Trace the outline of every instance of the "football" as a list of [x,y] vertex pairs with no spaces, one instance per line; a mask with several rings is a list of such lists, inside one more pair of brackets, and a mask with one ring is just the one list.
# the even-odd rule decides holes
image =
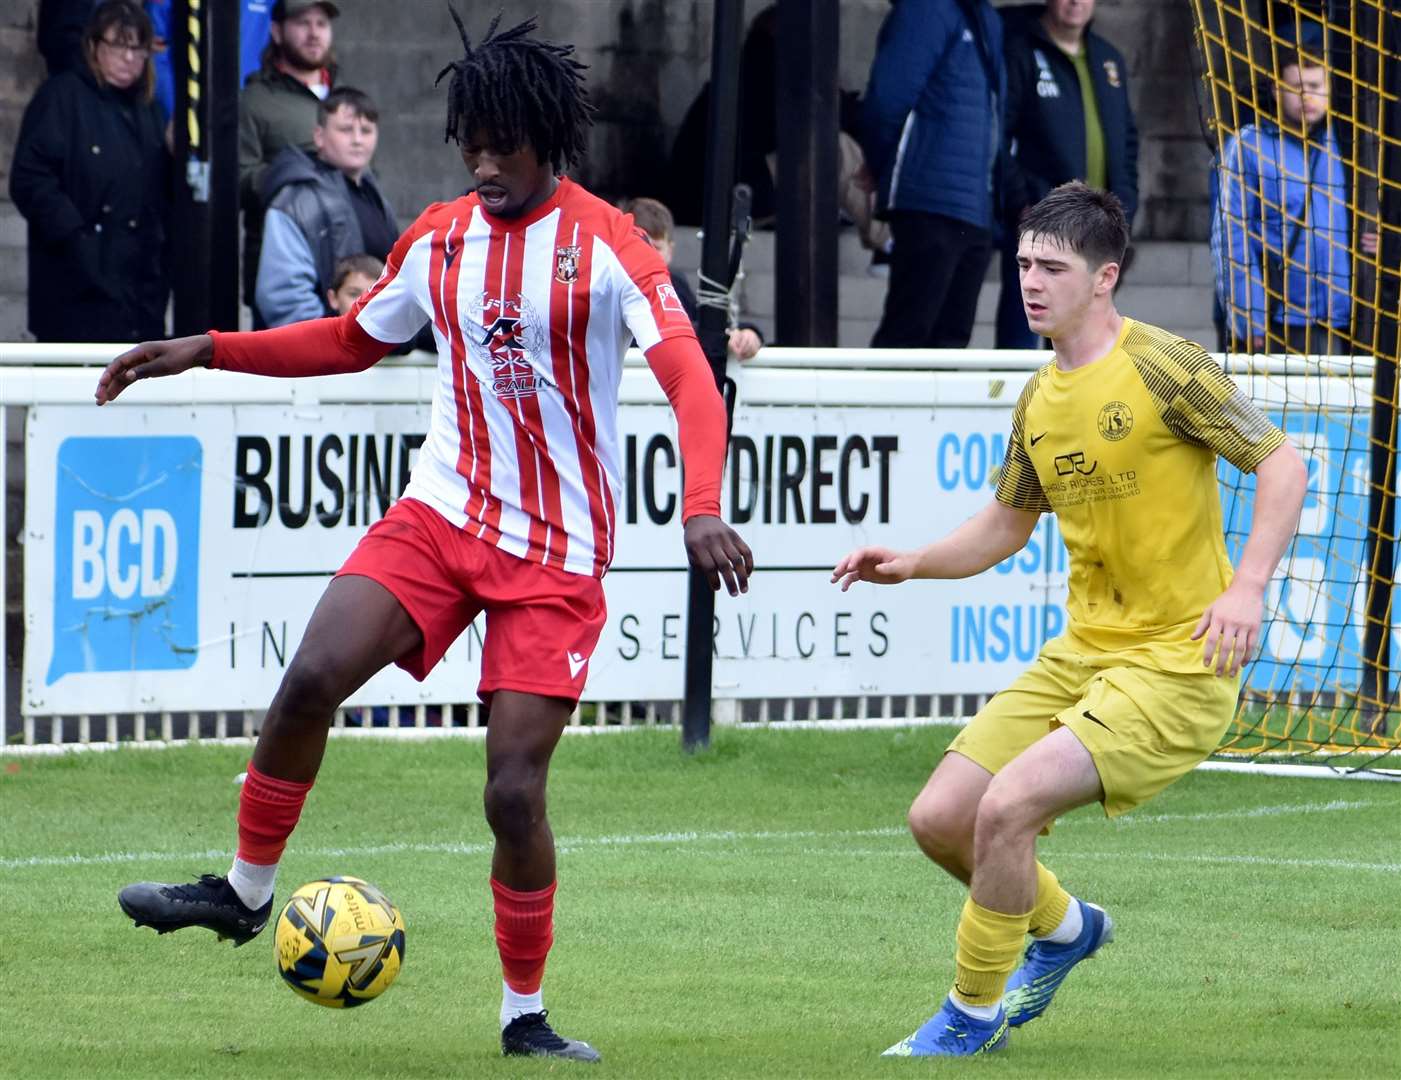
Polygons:
[[280,975],[297,994],[320,1005],[335,1008],[351,1008],[375,999],[395,980],[404,962],[405,924],[399,911],[378,888],[354,877],[338,876],[310,882],[297,889],[282,909],[275,930],[276,961]]

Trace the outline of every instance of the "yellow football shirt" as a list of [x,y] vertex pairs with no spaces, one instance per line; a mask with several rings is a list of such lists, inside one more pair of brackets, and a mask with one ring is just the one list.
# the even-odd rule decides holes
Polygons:
[[1201,672],[1203,646],[1189,638],[1203,612],[1231,582],[1232,570],[1225,548],[1216,462],[1217,454],[1249,473],[1286,439],[1202,347],[1157,328],[1126,318],[1113,350],[1098,360],[1068,372],[1051,363],[1037,371],[1027,383],[1014,410],[1010,442],[995,498],[1016,509],[1055,513],[1070,556],[1067,640],[1082,652],[1121,654],[1126,663],[1169,672]]

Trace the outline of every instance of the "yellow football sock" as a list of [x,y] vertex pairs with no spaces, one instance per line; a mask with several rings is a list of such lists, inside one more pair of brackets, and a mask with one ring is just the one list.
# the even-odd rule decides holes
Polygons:
[[1019,960],[1028,928],[1031,912],[1016,915],[1001,913],[982,907],[970,897],[965,903],[957,930],[956,975],[954,992],[960,1000],[970,1005],[985,1006],[996,1004],[1002,997],[1006,982]]
[[1056,876],[1042,864],[1037,862],[1037,888],[1035,905],[1030,916],[1029,931],[1032,935],[1040,937],[1051,933],[1059,926],[1067,912],[1073,896],[1061,887]]

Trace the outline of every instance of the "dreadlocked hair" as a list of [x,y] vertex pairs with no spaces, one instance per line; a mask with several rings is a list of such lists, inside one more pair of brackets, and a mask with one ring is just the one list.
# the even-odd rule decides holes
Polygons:
[[461,146],[477,131],[484,131],[493,149],[512,150],[531,144],[542,162],[547,160],[557,172],[583,158],[586,132],[595,111],[580,75],[587,67],[573,58],[574,46],[556,44],[531,37],[538,24],[533,17],[508,30],[497,32],[501,12],[492,19],[482,40],[474,47],[456,10],[449,3],[449,11],[459,31],[464,48],[464,57],[447,65],[437,76],[435,85],[450,73],[445,141],[454,140]]

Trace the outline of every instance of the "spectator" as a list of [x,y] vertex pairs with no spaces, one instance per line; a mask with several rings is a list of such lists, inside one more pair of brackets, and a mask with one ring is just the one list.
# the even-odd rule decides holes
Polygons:
[[[173,117],[175,96],[174,73],[170,51],[171,21],[173,14],[173,0],[145,0],[145,10],[152,21],[156,37],[156,51],[154,57],[156,76],[156,98],[167,118]],[[262,54],[269,40],[270,14],[268,0],[241,0],[239,21],[240,43],[240,87],[261,68]]]
[[978,297],[991,251],[995,193],[1001,155],[1002,106],[1005,86],[1001,21],[987,0],[895,0],[880,30],[865,101],[865,148],[868,167],[877,184],[877,211],[890,220],[893,242],[888,289],[882,319],[872,342],[873,347],[966,347],[971,336]]
[[[358,299],[374,285],[383,271],[384,261],[372,255],[362,254],[347,257],[337,262],[326,297],[330,316],[344,315],[350,312]],[[431,323],[425,325],[415,337],[394,347],[390,354],[396,356],[406,355],[414,351],[435,352],[437,348]]]
[[240,200],[244,215],[243,289],[245,302],[254,307],[257,324],[255,296],[265,205],[261,197],[268,168],[275,157],[287,146],[297,146],[309,155],[314,152],[313,131],[318,122],[318,108],[335,83],[336,67],[332,50],[332,20],[339,15],[338,6],[325,0],[277,0],[271,9],[270,39],[263,51],[259,70],[248,79],[239,101],[239,158]]
[[[756,223],[771,223],[776,213],[774,178],[765,159],[777,147],[776,52],[777,13],[775,5],[768,5],[755,16],[747,30],[741,52],[739,80],[739,127],[735,179],[750,186],[752,193],[751,213]],[[671,209],[685,221],[700,224],[702,220],[710,86],[707,81],[688,110],[673,146],[668,199]]]
[[[638,198],[626,202],[621,208],[626,213],[632,214],[635,224],[647,237],[652,246],[662,257],[668,269],[677,296],[693,325],[698,325],[699,307],[695,293],[685,275],[670,271],[675,249],[674,238],[674,217],[669,208],[660,201],[649,198]],[[728,353],[740,361],[752,359],[762,347],[763,339],[758,327],[751,323],[741,323],[727,330]]]
[[325,302],[337,260],[364,253],[385,259],[399,233],[396,220],[369,167],[378,140],[378,111],[366,93],[349,87],[337,87],[319,106],[317,123],[313,131],[314,159],[295,146],[284,148],[266,172],[261,197],[267,210],[256,282],[256,310],[266,326],[278,326],[331,313]]
[[39,341],[135,342],[165,336],[164,320],[169,288],[164,249],[169,202],[169,163],[159,113],[152,101],[151,24],[138,5],[127,0],[108,0],[97,7],[82,36],[83,65],[52,76],[40,87],[24,113],[11,170],[10,196],[28,224],[28,327]]
[[[752,189],[751,213],[756,225],[772,225],[777,211],[776,185],[778,130],[777,74],[777,7],[770,3],[754,17],[746,33],[740,60],[740,123],[736,177]],[[673,145],[668,196],[672,211],[683,220],[698,224],[702,221],[710,87],[707,82],[687,112]],[[863,244],[871,251],[883,251],[889,239],[887,226],[873,217],[871,184],[859,142],[844,130],[838,131],[837,166],[838,205],[856,226]],[[842,97],[844,127],[857,128],[860,120],[850,94]]]
[[1023,211],[1063,183],[1079,179],[1092,187],[1109,190],[1117,196],[1131,225],[1138,201],[1137,155],[1138,134],[1129,98],[1126,64],[1121,52],[1089,28],[1095,12],[1095,0],[1049,0],[1045,3],[1001,9],[1006,31],[1008,169],[1001,248],[1001,291],[997,315],[996,340],[997,348],[1037,348],[1040,338],[1029,329],[1022,302],[1017,259],[1017,222]]
[[[1227,140],[1219,166],[1219,205],[1213,217],[1212,248],[1217,270],[1217,289],[1234,350],[1333,354],[1345,351],[1351,313],[1350,226],[1347,207],[1349,189],[1338,147],[1329,123],[1329,74],[1322,61],[1298,50],[1280,66],[1276,122],[1262,117]],[[1362,236],[1362,249],[1370,254],[1376,251],[1376,233]]]
[[341,316],[349,313],[360,296],[370,289],[383,271],[383,261],[371,255],[361,254],[340,259],[337,263],[326,296],[326,303],[332,315]]

